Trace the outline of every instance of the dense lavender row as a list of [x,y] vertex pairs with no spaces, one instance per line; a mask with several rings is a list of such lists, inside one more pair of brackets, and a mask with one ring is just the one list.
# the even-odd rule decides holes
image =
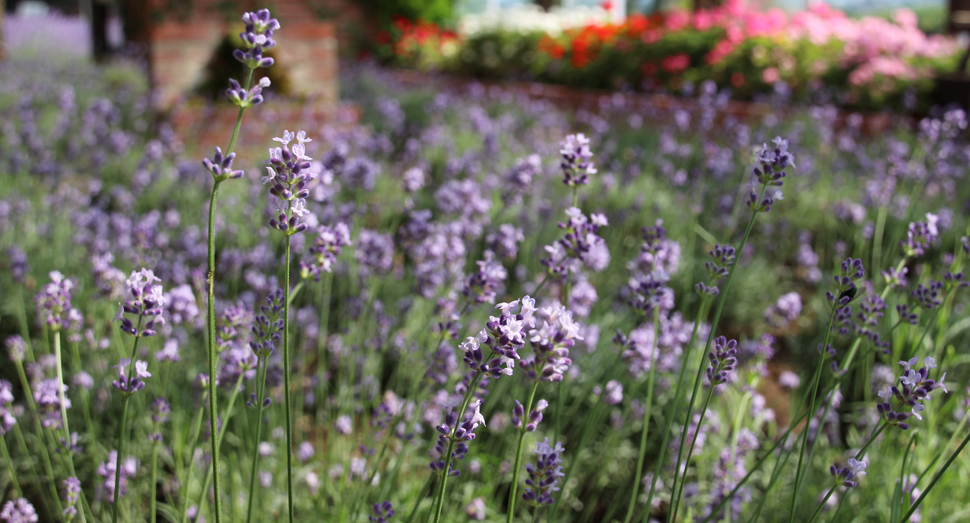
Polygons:
[[[262,164],[248,165],[234,156],[238,131],[204,160],[190,159],[165,124],[153,125],[145,90],[128,83],[125,70],[19,63],[2,65],[0,168],[9,181],[0,188],[3,314],[0,326],[10,362],[0,367],[0,521],[364,521],[803,521],[943,521],[963,518],[947,501],[965,498],[968,486],[966,330],[967,168],[966,115],[953,111],[877,136],[867,135],[863,117],[814,106],[746,122],[721,111],[727,100],[705,85],[691,110],[632,106],[619,95],[570,113],[498,88],[437,92],[397,88],[381,70],[346,70],[346,89],[363,109],[363,124],[280,129]],[[232,78],[227,95],[240,109],[241,126],[275,125],[267,84]],[[238,59],[252,68],[273,66],[262,54],[280,28],[267,12],[248,13]]]

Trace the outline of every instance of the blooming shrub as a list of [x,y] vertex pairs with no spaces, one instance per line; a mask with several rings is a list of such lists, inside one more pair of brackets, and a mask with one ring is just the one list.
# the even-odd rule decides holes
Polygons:
[[730,0],[717,7],[695,12],[672,10],[648,16],[636,14],[619,24],[598,20],[578,26],[535,23],[502,24],[475,20],[459,38],[447,32],[447,53],[437,39],[425,36],[422,45],[407,44],[423,51],[418,59],[415,52],[399,53],[392,61],[405,66],[447,71],[484,78],[516,78],[591,88],[679,91],[709,79],[724,87],[731,87],[735,97],[748,99],[782,90],[798,98],[818,99],[822,93],[841,105],[872,109],[888,106],[912,109],[927,102],[934,73],[954,68],[959,54],[954,40],[939,35],[927,36],[918,27],[914,12],[902,8],[895,12],[893,21],[872,17],[853,19],[823,3],[812,3],[807,10],[789,16],[777,8],[762,11],[743,0]]

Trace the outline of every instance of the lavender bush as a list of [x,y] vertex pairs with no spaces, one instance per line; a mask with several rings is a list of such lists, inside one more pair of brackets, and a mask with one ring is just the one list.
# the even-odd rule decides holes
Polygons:
[[[568,111],[494,86],[430,92],[402,87],[378,68],[355,66],[343,70],[344,90],[363,109],[359,126],[277,121],[267,84],[227,78],[227,100],[240,108],[229,144],[202,161],[164,125],[152,126],[147,93],[130,67],[53,64],[14,58],[0,67],[0,210],[2,330],[8,363],[0,367],[0,521],[501,521],[957,521],[970,481],[964,449],[968,442],[966,262],[970,253],[967,118],[961,111],[938,112],[914,123],[898,117],[892,132],[868,135],[863,117],[824,107],[778,107],[777,114],[742,120],[723,111],[727,98],[705,84],[679,109],[632,104],[620,94]],[[238,59],[252,69],[274,65],[263,53],[281,27],[266,10],[247,14]],[[236,157],[238,136],[252,125],[274,129],[267,161],[252,165]]]

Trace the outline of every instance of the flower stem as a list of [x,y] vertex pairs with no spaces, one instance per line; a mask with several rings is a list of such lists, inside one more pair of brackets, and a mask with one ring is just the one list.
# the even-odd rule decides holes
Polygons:
[[285,251],[284,274],[284,289],[286,294],[284,302],[283,345],[284,397],[286,440],[287,498],[288,505],[287,512],[289,523],[293,523],[294,518],[292,474],[292,433],[290,377],[290,356],[288,340],[290,280],[290,237],[288,234],[284,239]]
[[157,460],[159,443],[155,442],[152,445],[151,489],[150,508],[150,519],[151,523],[156,523],[157,511],[156,505],[157,503],[156,497],[157,483]]
[[514,511],[518,482],[520,471],[525,437],[527,433],[525,426],[529,417],[537,389],[540,382],[536,380],[531,390],[524,410],[526,419],[522,419],[522,425],[518,442],[512,482],[511,485],[509,499],[509,507],[507,515],[507,523],[512,523],[514,518]]
[[900,523],[904,523],[910,521],[910,517],[913,515],[925,498],[949,467],[970,441],[970,433],[968,433],[959,446],[948,459],[937,474],[936,474],[917,500],[913,503],[908,512],[900,519]]
[[[54,331],[54,348],[56,363],[56,368],[61,415],[66,446],[65,453],[67,457],[66,461],[68,465],[70,474],[74,477],[77,477],[73,461],[73,445],[71,441],[71,435],[68,422],[66,402],[64,391],[63,366],[61,352],[60,331]],[[81,523],[86,523],[86,516],[82,505],[82,510],[79,511]],[[83,489],[78,495],[84,496]]]
[[266,358],[259,358],[257,368],[257,411],[256,428],[251,469],[251,477],[249,486],[246,523],[250,523],[252,516],[253,503],[256,491],[255,486],[256,478],[258,473],[259,453],[259,448],[261,436],[263,405],[265,390],[265,380],[267,365]]
[[417,497],[413,508],[408,517],[405,523],[412,523],[413,519],[417,512],[422,498],[425,492],[429,490],[431,486],[433,480],[435,476],[433,474],[429,476],[427,481]]
[[822,509],[826,504],[828,500],[834,492],[837,487],[837,484],[829,489],[826,495],[818,505],[812,515],[808,522],[809,523],[813,523],[817,518],[821,512]]
[[115,468],[115,474],[113,492],[112,522],[117,523],[118,517],[118,510],[120,498],[120,493],[121,461],[123,453],[125,440],[125,428],[127,421],[130,397],[126,395],[124,398],[122,419],[119,428],[119,447],[116,455]]
[[[127,390],[124,394],[124,401],[123,414],[119,430],[119,446],[116,457],[115,466],[115,478],[113,490],[113,498],[112,519],[113,523],[117,523],[120,493],[121,462],[127,433],[126,428],[131,391]],[[143,316],[139,313],[137,324],[135,331],[136,335],[132,345],[131,358],[130,366],[134,364],[134,359],[137,354],[137,350],[141,337],[140,335]],[[127,376],[131,377],[131,368],[129,368]]]
[[[38,439],[43,438],[45,433],[41,425],[40,420],[32,394],[30,385],[25,373],[22,361],[17,361],[17,370],[29,409],[33,413],[34,427]],[[62,510],[62,506],[56,488],[53,471],[47,446],[41,442],[40,447],[43,460],[44,470],[47,478],[51,478],[47,483],[51,492],[52,500],[59,514]]]
[[[624,523],[629,523],[632,518],[637,497],[640,490],[639,486],[641,479],[644,457],[645,453],[652,407],[655,379],[656,359],[659,354],[659,307],[654,307],[653,322],[654,347],[650,359],[650,367],[648,379],[648,389],[645,407],[640,445],[638,455],[636,468],[634,472],[634,478],[632,492],[626,515],[624,519]],[[649,513],[649,505],[647,510]]]
[[[712,383],[711,388],[703,405],[693,437],[684,462],[686,468],[689,463],[695,447],[697,439],[701,430],[705,415],[714,393],[714,384]],[[673,513],[672,518],[676,516],[676,511],[683,494],[683,490],[686,482],[686,469],[684,475],[681,479],[679,487],[677,491],[676,499],[674,507],[675,512]],[[685,425],[684,438],[686,437],[691,421],[689,417]],[[671,523],[676,519],[670,519]]]
[[455,440],[454,438],[458,428],[461,423],[470,400],[474,393],[480,380],[484,374],[479,369],[465,393],[458,415],[455,425],[452,429],[451,436],[445,459],[445,465],[441,477],[441,483],[439,488],[434,515],[434,523],[439,523],[443,507],[447,479],[449,476]]
[[5,463],[7,464],[14,490],[17,498],[23,497],[22,491],[21,491],[17,477],[16,471],[7,448],[4,438],[0,435],[0,451],[2,451],[2,456]]
[[[218,405],[215,380],[216,370],[216,328],[214,287],[215,283],[215,216],[218,191],[221,181],[214,180],[209,206],[207,234],[207,271],[206,275],[207,291],[207,352],[209,367],[209,387],[210,433],[214,435],[218,434],[217,423]],[[219,468],[219,438],[212,437],[212,469],[214,494],[215,522],[222,523]],[[227,150],[226,156],[232,153],[240,131],[244,107],[240,107]],[[252,80],[253,70],[249,69],[245,82],[244,89],[248,91]]]
[[[188,461],[184,467],[185,476],[184,480],[180,482],[181,487],[180,496],[182,500],[182,507],[180,513],[180,521],[184,523],[188,506],[188,489],[192,466],[191,462],[201,429],[203,421],[203,416],[205,408],[204,405],[200,405],[196,417],[193,434],[190,439],[191,443],[188,446]],[[181,458],[179,462],[185,462]],[[203,404],[205,403],[205,399],[203,399]]]
[[668,417],[660,450],[654,469],[654,473],[647,499],[647,507],[643,517],[643,523],[647,523],[649,519],[650,509],[661,467],[663,466],[665,455],[675,416],[680,410],[683,397],[682,393],[685,382],[686,370],[691,358],[691,350],[694,345],[693,342],[700,324],[706,316],[711,303],[710,299],[706,296],[702,298],[698,314],[693,326],[691,336],[687,343],[683,361],[674,394],[674,401],[671,413]]
[[813,384],[808,396],[809,400],[809,407],[808,411],[809,421],[804,430],[802,436],[802,441],[799,452],[799,458],[796,470],[795,483],[792,493],[791,505],[789,519],[789,523],[793,523],[797,504],[797,500],[802,484],[802,471],[809,432],[810,422],[814,416],[817,397],[817,392],[827,351],[828,341],[833,327],[832,323],[838,307],[832,306],[829,320],[826,324],[826,333],[821,348],[821,352],[815,371],[813,378]]
[[[724,289],[721,293],[704,350],[700,359],[692,393],[686,414],[685,427],[690,425],[692,418],[693,409],[702,379],[703,370],[707,362],[706,355],[710,352],[710,347],[714,338],[724,305],[727,299],[736,268],[743,253],[743,249],[750,234],[759,211],[755,210],[752,214],[738,248],[725,282]],[[676,488],[681,466],[687,433],[685,431],[680,444],[674,479],[673,488]],[[673,510],[669,512],[668,521],[672,522],[676,521],[677,512],[679,508],[679,494],[673,502]],[[758,201],[762,200],[768,184],[763,184]],[[698,427],[703,421],[703,417],[698,421]],[[679,490],[683,490],[683,479]]]

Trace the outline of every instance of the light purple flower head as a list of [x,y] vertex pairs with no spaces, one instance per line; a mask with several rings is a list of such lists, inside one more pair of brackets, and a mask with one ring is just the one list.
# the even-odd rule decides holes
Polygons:
[[598,173],[591,159],[593,154],[589,146],[590,140],[582,133],[568,135],[560,145],[560,154],[562,155],[561,168],[564,174],[563,183],[570,187],[589,184],[588,176]]
[[[267,174],[262,180],[264,184],[270,183],[269,193],[278,199],[279,205],[276,216],[269,221],[270,226],[287,236],[302,232],[309,227],[307,220],[304,216],[310,212],[306,207],[306,198],[310,195],[309,182],[317,178],[317,173],[311,169],[311,158],[306,155],[306,143],[313,141],[306,137],[306,132],[301,130],[295,134],[285,130],[282,137],[273,138],[282,146],[269,149],[269,159],[265,161]],[[295,139],[296,143],[290,144]]]
[[12,392],[12,387],[9,381],[0,379],[0,438],[11,430],[16,423],[16,418],[13,412],[12,405],[14,398]]
[[0,511],[0,521],[7,523],[38,523],[38,516],[34,508],[26,498],[19,498],[7,502]]
[[[134,271],[125,282],[125,286],[131,298],[120,305],[114,319],[121,323],[121,330],[133,336],[142,337],[154,336],[156,332],[156,326],[164,325],[165,321],[162,315],[166,300],[162,286],[155,283],[162,281],[150,270],[144,268],[139,271]],[[137,323],[133,323],[125,314],[131,314],[141,319]],[[138,330],[139,323],[142,328]]]
[[251,69],[264,68],[272,66],[274,62],[272,58],[263,56],[263,50],[274,47],[276,43],[273,37],[274,31],[280,30],[280,25],[277,19],[272,18],[268,9],[262,9],[256,12],[248,12],[243,15],[242,19],[246,25],[245,31],[239,34],[246,50],[236,49],[233,54],[236,59],[246,65]]
[[63,395],[64,409],[71,409],[71,400],[66,397],[67,385],[60,385],[57,379],[46,379],[38,382],[33,389],[34,402],[42,414],[42,425],[46,428],[52,428],[56,430],[62,428],[61,405],[61,400]]
[[72,281],[64,277],[59,271],[51,271],[49,275],[51,282],[44,286],[34,299],[39,313],[49,328],[53,330],[66,330],[72,327],[70,315],[72,311],[71,302],[71,291],[74,285]]
[[[97,474],[103,478],[103,488],[105,489],[109,501],[114,503],[115,497],[114,485],[115,483],[115,476],[118,471],[116,467],[117,463],[118,454],[116,450],[111,450],[106,461],[102,462],[97,469]],[[121,462],[121,466],[119,482],[119,488],[120,496],[127,494],[128,488],[128,478],[134,476],[137,472],[140,465],[139,461],[133,457],[129,456]]]

